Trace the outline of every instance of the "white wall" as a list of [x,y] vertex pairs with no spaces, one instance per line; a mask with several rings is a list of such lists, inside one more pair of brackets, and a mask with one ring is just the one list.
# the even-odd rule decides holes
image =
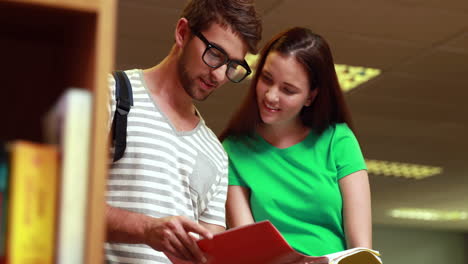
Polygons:
[[416,229],[391,227],[385,226],[374,226],[373,233],[373,247],[381,252],[382,258],[384,264],[440,264],[444,263],[457,264],[468,264],[468,234],[462,233],[443,231],[420,230]]

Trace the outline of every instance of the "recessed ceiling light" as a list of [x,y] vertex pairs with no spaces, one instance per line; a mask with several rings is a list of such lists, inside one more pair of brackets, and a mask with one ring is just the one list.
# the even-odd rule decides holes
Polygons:
[[394,209],[389,211],[389,215],[395,218],[408,219],[430,221],[455,221],[468,220],[468,212],[464,211],[447,211],[430,209],[410,208],[400,208]]
[[406,163],[394,162],[387,161],[373,160],[366,159],[366,163],[368,170],[368,172],[377,175],[400,177],[420,180],[422,179],[440,174],[443,172],[443,168],[439,167],[423,165]]
[[245,60],[248,64],[252,71],[252,74],[248,76],[250,77],[252,76],[256,68],[259,57],[259,54],[246,53]]
[[[343,91],[346,92],[357,87],[357,86],[374,78],[380,74],[381,70],[373,68],[369,68],[358,66],[353,66],[342,64],[335,64],[335,70],[337,74],[338,80]],[[252,70],[252,74],[247,77],[251,79],[254,74],[256,69],[259,56],[256,54],[247,53],[245,59],[249,65]]]
[[368,68],[360,66],[353,66],[342,64],[335,64],[335,70],[337,74],[340,85],[343,91],[346,92],[357,87],[359,85],[370,80],[370,79],[374,78],[380,74],[381,70],[373,68]]

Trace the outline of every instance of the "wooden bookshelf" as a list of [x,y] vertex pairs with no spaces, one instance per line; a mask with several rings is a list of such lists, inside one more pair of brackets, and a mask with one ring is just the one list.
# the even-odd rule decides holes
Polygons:
[[107,106],[108,102],[107,87],[107,74],[112,71],[114,62],[114,45],[116,6],[115,0],[2,0],[0,4],[0,82],[2,94],[0,101],[0,110],[2,114],[2,123],[0,131],[0,140],[26,139],[39,142],[43,140],[41,120],[45,113],[68,87],[78,87],[92,90],[94,97],[94,114],[90,160],[89,187],[87,217],[86,252],[86,263],[102,263],[105,228],[104,214],[105,210],[105,183],[107,176]]

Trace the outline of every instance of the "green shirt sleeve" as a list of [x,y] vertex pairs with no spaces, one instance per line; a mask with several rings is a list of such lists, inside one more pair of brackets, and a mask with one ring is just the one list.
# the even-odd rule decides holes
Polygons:
[[229,159],[229,170],[228,175],[229,185],[235,185],[239,186],[248,187],[244,180],[242,179],[237,170],[234,163],[232,161],[232,157],[237,155],[241,155],[240,151],[239,150],[235,148],[235,144],[231,138],[226,138],[222,143],[224,148],[228,155]]
[[367,170],[366,166],[365,161],[363,156],[358,142],[355,136],[349,127],[344,123],[340,124],[336,124],[334,137],[333,138],[333,155],[335,162],[337,170],[337,178],[340,179],[352,173],[356,172],[360,170]]

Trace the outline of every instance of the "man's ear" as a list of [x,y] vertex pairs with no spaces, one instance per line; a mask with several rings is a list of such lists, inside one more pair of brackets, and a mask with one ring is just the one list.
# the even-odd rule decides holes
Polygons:
[[189,24],[187,19],[183,17],[178,20],[175,31],[175,39],[176,45],[180,48],[182,48],[187,42],[190,36],[190,29]]
[[304,105],[307,107],[311,105],[315,99],[318,93],[318,88],[315,88],[315,89],[309,92],[309,94],[308,98],[305,103]]

